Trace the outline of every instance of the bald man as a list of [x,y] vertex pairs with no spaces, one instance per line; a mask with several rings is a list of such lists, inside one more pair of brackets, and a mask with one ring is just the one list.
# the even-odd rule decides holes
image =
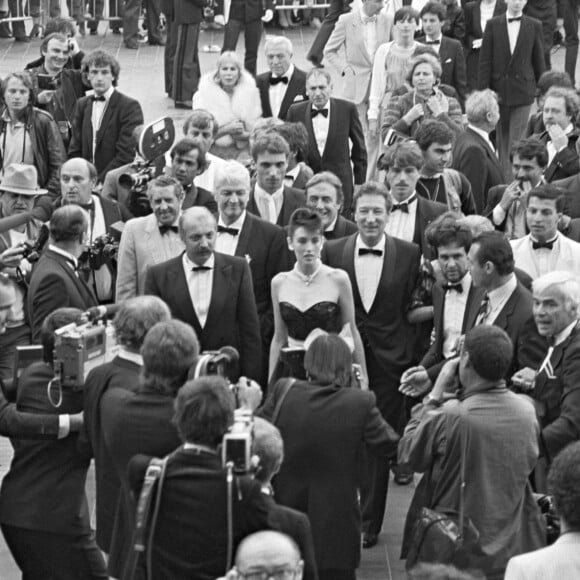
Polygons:
[[168,304],[174,317],[191,325],[200,339],[201,351],[216,350],[227,345],[235,347],[240,353],[240,369],[243,375],[257,380],[260,376],[262,350],[258,317],[252,287],[252,279],[247,259],[214,252],[217,235],[217,223],[215,217],[204,207],[193,207],[182,213],[178,225],[180,237],[185,247],[184,253],[166,262],[153,266],[148,270],[145,283],[145,294],[157,295]]

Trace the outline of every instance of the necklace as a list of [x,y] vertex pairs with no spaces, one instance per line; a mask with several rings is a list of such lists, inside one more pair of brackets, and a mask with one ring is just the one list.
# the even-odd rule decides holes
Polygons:
[[310,286],[320,271],[322,267],[322,262],[319,261],[319,265],[311,275],[307,275],[299,271],[298,264],[295,264],[293,270],[295,273],[302,281],[306,286]]

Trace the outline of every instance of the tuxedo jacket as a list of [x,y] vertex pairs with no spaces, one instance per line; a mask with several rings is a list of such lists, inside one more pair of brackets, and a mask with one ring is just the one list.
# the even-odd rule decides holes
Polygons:
[[328,242],[323,251],[323,258],[328,265],[345,270],[351,281],[353,292],[357,326],[365,347],[370,349],[385,373],[385,385],[392,388],[398,385],[401,373],[409,367],[415,359],[414,344],[415,335],[412,327],[407,321],[406,315],[419,270],[420,250],[418,246],[391,236],[387,236],[381,276],[374,301],[368,313],[364,308],[359,290],[354,267],[356,241],[358,234],[354,234],[348,237]]
[[[575,128],[568,136],[568,145],[554,156],[552,160],[544,171],[544,179],[549,183],[569,177],[580,173],[580,163],[576,149],[576,145],[580,136],[580,132]],[[547,145],[550,139],[548,132],[546,131],[533,136]]]
[[92,289],[81,279],[77,275],[72,264],[67,261],[65,257],[47,248],[33,269],[28,290],[27,305],[33,343],[37,343],[40,339],[40,332],[42,324],[47,316],[59,308],[66,307],[78,308],[84,311],[98,304]]
[[504,14],[490,19],[487,23],[484,34],[480,55],[478,84],[480,90],[490,88],[499,94],[501,107],[518,107],[532,104],[535,98],[536,84],[545,69],[544,51],[542,37],[542,24],[533,18],[523,15],[513,55],[511,54],[507,28],[507,16]]
[[[506,219],[500,224],[493,223],[493,212],[495,207],[499,204],[508,185],[503,183],[502,185],[498,185],[491,188],[488,193],[485,208],[482,214],[492,222],[496,230],[501,231],[505,231],[507,217],[510,213],[506,211]],[[526,223],[526,233],[529,233],[529,230]]]
[[432,201],[417,195],[417,207],[413,242],[419,246],[423,255],[430,259],[435,259],[436,255],[431,247],[427,242],[425,236],[425,232],[428,225],[438,217],[447,211],[447,205],[437,202]]
[[[369,54],[366,48],[364,40],[364,26],[360,8],[340,16],[324,49],[324,58],[335,68],[339,71],[343,78],[343,98],[356,104],[360,104],[368,100],[373,66],[374,54]],[[375,47],[377,48],[391,40],[393,24],[393,14],[381,12],[376,15],[376,38]],[[338,55],[344,47],[344,60]]]
[[86,96],[78,100],[73,114],[72,137],[68,152],[69,158],[82,157],[94,163],[97,169],[99,183],[103,183],[106,173],[110,170],[132,162],[135,155],[135,147],[132,135],[134,128],[144,123],[142,108],[138,101],[115,90],[111,96],[104,113],[101,124],[96,136],[96,146],[93,158],[92,146],[93,138],[93,128],[91,120],[93,105],[92,97]]
[[[459,101],[463,110],[467,93],[466,63],[463,49],[460,41],[446,36],[442,36],[439,51],[439,58],[441,63],[442,69],[441,83],[454,87],[457,92]],[[417,40],[422,43],[426,43],[426,36],[421,36]]]
[[202,351],[217,350],[223,346],[229,345],[237,349],[240,355],[240,367],[242,375],[256,379],[260,377],[261,361],[261,344],[259,323],[252,285],[250,270],[246,259],[215,253],[215,267],[213,271],[212,294],[205,326],[201,327],[191,300],[185,276],[181,255],[166,262],[151,267],[146,274],[145,294],[153,294],[163,299],[170,308],[174,317],[191,325],[197,334]]
[[[542,428],[543,442],[547,450],[548,460],[552,460],[560,450],[573,441],[580,439],[580,363],[580,330],[577,325],[569,337],[563,342],[555,347],[550,359],[553,370],[552,377],[545,370],[537,375],[533,392],[533,398],[537,402],[536,406]],[[547,350],[547,346],[544,352],[545,357]],[[540,364],[532,368],[539,368]]]
[[505,183],[503,173],[497,155],[483,138],[468,126],[456,139],[453,151],[452,168],[462,172],[471,184],[477,213],[481,213],[485,207],[488,192],[493,186]]
[[567,178],[552,181],[552,185],[559,187],[564,192],[565,198],[565,205],[563,213],[573,219],[580,218],[580,195],[577,193],[580,192],[580,174],[577,173]]
[[101,401],[104,393],[111,389],[121,389],[135,392],[139,389],[141,366],[134,362],[120,357],[115,357],[112,361],[99,366],[92,370],[87,377],[83,392],[84,426],[79,435],[79,450],[89,459],[94,457],[96,481],[96,540],[101,550],[109,554],[117,507],[119,502],[121,482],[114,465],[113,456],[114,451],[106,445],[101,412]]
[[367,166],[367,155],[361,122],[355,105],[345,100],[330,98],[330,109],[329,128],[324,151],[320,154],[314,134],[311,115],[312,105],[310,101],[293,105],[289,109],[286,119],[289,122],[302,122],[306,127],[309,138],[309,151],[307,163],[315,173],[323,171],[330,171],[336,174],[343,184],[344,202],[344,210],[350,212],[352,202],[353,184],[361,184],[365,182]]
[[[281,119],[285,118],[289,108],[294,103],[304,101],[308,99],[305,88],[306,78],[306,73],[295,66],[293,74],[290,78],[277,116]],[[262,117],[273,117],[269,95],[271,72],[259,74],[256,78],[256,83],[259,90],[262,107]]]
[[324,231],[324,237],[328,240],[334,240],[352,235],[353,234],[357,233],[358,229],[355,223],[339,215],[336,221],[335,226],[332,230],[328,231]]
[[[305,207],[306,203],[304,191],[290,187],[284,185],[283,202],[281,210],[278,216],[277,225],[283,227],[287,226],[289,224],[292,213],[298,208]],[[248,212],[262,218],[254,196],[254,189],[252,188],[247,206],[247,212]]]

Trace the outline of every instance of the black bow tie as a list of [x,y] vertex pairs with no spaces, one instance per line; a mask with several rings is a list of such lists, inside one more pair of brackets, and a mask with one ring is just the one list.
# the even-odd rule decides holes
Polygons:
[[458,293],[462,293],[463,291],[463,287],[461,283],[458,283],[454,284],[447,284],[443,285],[443,288],[446,292],[452,290],[456,291]]
[[383,251],[378,249],[366,248],[359,248],[358,252],[359,256],[367,255],[371,255],[380,257],[383,255]]
[[440,45],[441,41],[440,39],[436,40],[432,40],[430,41],[426,40],[424,44],[429,45]]
[[314,118],[318,115],[320,114],[327,118],[328,116],[328,109],[325,108],[321,109],[312,108],[311,113],[311,117]]
[[553,247],[555,240],[553,240],[545,242],[541,242],[532,240],[532,248],[535,250],[545,248],[551,250],[553,249]]
[[287,85],[289,81],[288,77],[284,76],[276,77],[271,76],[269,79],[269,84],[273,86],[278,85],[276,84],[282,83]]
[[91,212],[94,210],[94,205],[92,201],[90,203],[84,204],[79,203],[77,204],[71,204],[73,205],[77,205],[86,211],[90,213]]
[[409,208],[408,206],[416,200],[416,196],[414,195],[407,200],[398,204],[394,204],[391,211],[401,211],[405,213],[409,213]]
[[98,96],[94,95],[96,96],[92,96],[92,101],[95,102],[99,101],[100,102],[105,102],[106,100],[107,99],[103,96]]
[[508,18],[508,23],[517,22],[521,22],[522,18],[522,16],[518,17]]
[[165,235],[167,233],[171,231],[175,233],[178,233],[178,226],[174,225],[159,225],[159,230],[161,234],[161,235]]
[[217,229],[218,233],[225,233],[229,234],[233,236],[237,236],[238,235],[240,230],[236,228],[226,227],[227,226],[218,225]]
[[194,272],[208,271],[212,269],[211,267],[207,266],[194,266],[192,269],[193,273]]

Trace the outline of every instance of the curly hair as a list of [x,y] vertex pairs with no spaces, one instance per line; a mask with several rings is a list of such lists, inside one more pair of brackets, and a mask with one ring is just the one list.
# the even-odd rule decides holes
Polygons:
[[548,490],[554,497],[556,508],[560,516],[573,531],[580,531],[580,442],[577,441],[570,444],[559,453],[554,460],[548,476]]

